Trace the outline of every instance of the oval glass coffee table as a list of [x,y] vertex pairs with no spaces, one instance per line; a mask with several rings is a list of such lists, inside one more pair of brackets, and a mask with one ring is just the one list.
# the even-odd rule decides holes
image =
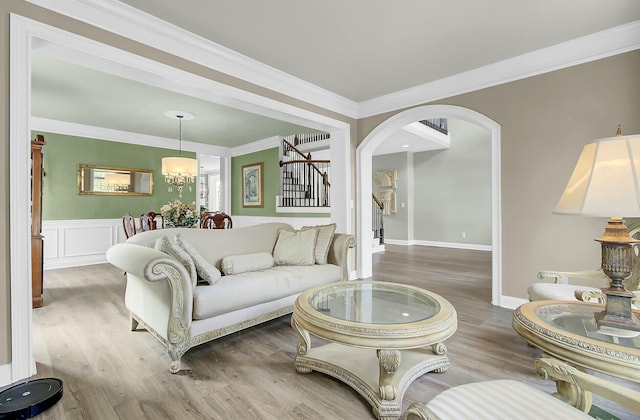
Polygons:
[[[303,292],[295,301],[291,323],[300,336],[295,362],[296,370],[300,373],[308,373],[315,370],[332,376],[351,386],[371,404],[375,416],[381,419],[396,419],[401,415],[403,395],[410,384],[417,378],[428,372],[444,372],[449,366],[444,341],[453,335],[457,328],[457,314],[452,305],[437,294],[412,286],[383,282],[351,281],[318,286]],[[311,335],[331,342],[312,349]]]

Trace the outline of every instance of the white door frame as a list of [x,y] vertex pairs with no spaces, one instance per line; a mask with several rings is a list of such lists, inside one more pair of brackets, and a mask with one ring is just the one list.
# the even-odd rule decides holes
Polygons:
[[372,156],[377,147],[390,136],[406,125],[420,120],[436,118],[446,118],[463,120],[478,125],[491,131],[492,166],[492,304],[502,306],[502,266],[501,207],[500,164],[500,126],[496,122],[481,114],[469,109],[457,106],[445,105],[427,105],[410,109],[394,115],[383,122],[373,130],[359,145],[356,150],[356,167],[357,215],[357,269],[359,278],[367,278],[372,276],[372,252],[371,241],[367,234],[371,229],[372,223],[371,208],[372,184],[371,180],[372,168]]

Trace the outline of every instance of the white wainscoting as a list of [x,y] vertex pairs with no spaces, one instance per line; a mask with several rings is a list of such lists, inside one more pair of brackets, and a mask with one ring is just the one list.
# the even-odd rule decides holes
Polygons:
[[106,263],[105,253],[109,247],[126,239],[124,233],[121,219],[87,219],[83,220],[69,220],[43,221],[42,232],[44,239],[44,270]]
[[[44,266],[45,270],[106,263],[106,251],[113,245],[126,240],[121,219],[87,219],[83,220],[71,220],[43,221],[42,233],[44,237]],[[331,223],[331,218],[313,217],[268,217],[246,216],[232,216],[234,228],[269,222],[276,222],[287,223],[298,229],[303,226],[322,225]]]

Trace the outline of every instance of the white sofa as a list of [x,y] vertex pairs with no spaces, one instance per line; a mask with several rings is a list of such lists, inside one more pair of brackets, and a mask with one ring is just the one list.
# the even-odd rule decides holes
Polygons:
[[[326,264],[298,265],[275,265],[269,268],[220,276],[213,284],[198,284],[194,287],[188,266],[167,253],[154,248],[157,242],[175,241],[176,234],[187,241],[208,263],[220,269],[224,259],[227,270],[229,261],[236,259],[236,268],[254,265],[273,253],[280,231],[294,232],[290,225],[282,223],[266,223],[242,228],[219,230],[180,228],[149,231],[137,234],[123,243],[112,246],[107,253],[108,262],[127,272],[125,303],[130,312],[132,331],[141,325],[166,346],[171,360],[169,370],[173,373],[179,372],[181,356],[190,348],[251,326],[291,313],[293,302],[302,291],[323,283],[348,280],[348,249],[356,246],[353,235],[335,233],[327,240],[328,250]],[[250,254],[261,258],[251,258]]]

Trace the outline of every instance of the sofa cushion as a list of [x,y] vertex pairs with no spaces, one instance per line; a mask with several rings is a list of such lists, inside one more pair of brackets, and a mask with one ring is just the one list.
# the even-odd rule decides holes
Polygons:
[[269,253],[264,252],[262,253],[258,253],[229,256],[222,259],[221,266],[222,270],[225,275],[239,274],[250,271],[256,271],[271,268],[274,264],[274,257]]
[[142,232],[131,237],[125,242],[146,246],[154,247],[156,239],[162,236],[168,236],[171,241],[179,233],[192,244],[209,263],[220,269],[221,260],[227,256],[265,252],[272,253],[280,230],[293,230],[292,226],[285,223],[270,222],[230,229],[203,229],[183,228],[161,229]]
[[222,277],[214,286],[199,286],[194,290],[193,299],[193,319],[204,319],[300,293],[308,288],[327,283],[341,280],[341,267],[331,264],[323,265],[293,266],[275,266],[266,270],[247,272]]
[[220,271],[214,266],[208,263],[189,241],[184,238],[180,232],[175,237],[176,244],[186,252],[192,259],[198,276],[204,281],[209,284],[214,284],[221,276]]
[[326,225],[308,226],[301,227],[301,230],[315,229],[317,232],[316,242],[314,251],[315,261],[316,264],[326,264],[329,250],[336,228],[336,223]]
[[177,259],[185,268],[190,277],[192,283],[192,287],[195,288],[197,284],[197,272],[192,258],[181,248],[176,244],[169,240],[167,236],[162,236],[156,240],[155,249],[163,252]]
[[292,231],[280,230],[273,252],[274,261],[276,265],[313,265],[315,262],[315,247],[317,232],[314,228],[303,231]]

